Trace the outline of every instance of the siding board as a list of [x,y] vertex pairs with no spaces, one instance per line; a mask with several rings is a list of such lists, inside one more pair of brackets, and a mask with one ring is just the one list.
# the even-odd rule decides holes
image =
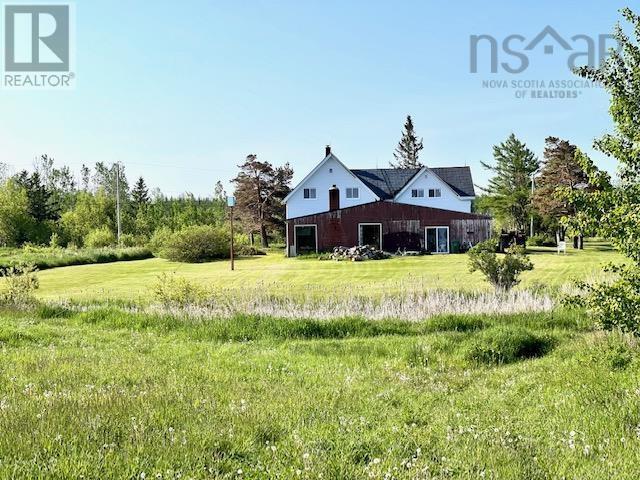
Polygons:
[[414,250],[424,249],[424,238],[425,228],[429,226],[449,226],[450,243],[456,242],[460,245],[469,243],[473,245],[490,237],[491,227],[491,218],[482,215],[383,201],[379,201],[334,211],[305,216],[288,220],[289,230],[289,245],[293,245],[294,225],[315,224],[318,229],[318,250],[323,251],[331,250],[334,246],[353,246],[358,244],[358,224],[363,223],[382,223],[383,235],[383,249],[387,251],[395,251],[399,248]]

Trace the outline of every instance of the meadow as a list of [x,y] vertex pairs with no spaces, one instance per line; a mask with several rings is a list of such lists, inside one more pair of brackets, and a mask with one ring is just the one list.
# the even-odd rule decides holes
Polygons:
[[[465,255],[398,258],[379,262],[341,263],[311,259],[286,259],[273,251],[266,257],[241,259],[232,274],[226,262],[190,265],[151,260],[59,268],[40,272],[39,302],[24,309],[0,309],[0,474],[0,478],[126,478],[135,479],[286,478],[327,479],[504,478],[511,479],[586,478],[636,479],[640,448],[640,349],[634,337],[596,331],[586,313],[557,305],[540,312],[440,315],[418,318],[369,318],[366,307],[383,294],[413,306],[407,287],[419,290],[487,291],[480,275],[467,273]],[[154,308],[150,286],[160,273],[173,271],[222,295],[261,291],[264,299],[285,295],[296,297],[363,296],[361,313],[346,311],[332,316],[215,314],[208,310]],[[591,242],[586,250],[558,256],[548,249],[538,249],[532,254],[536,269],[526,274],[519,292],[562,286],[572,279],[589,279],[603,262],[622,260],[607,244]]]
[[[150,286],[161,273],[174,273],[202,285],[226,292],[242,292],[254,289],[275,295],[328,297],[360,295],[374,297],[386,294],[399,294],[410,289],[437,289],[463,291],[491,290],[480,273],[469,274],[466,255],[436,255],[420,257],[403,257],[387,260],[356,263],[328,261],[319,261],[315,257],[286,259],[280,251],[271,251],[267,256],[245,257],[237,260],[235,272],[230,271],[228,261],[194,264],[176,263],[161,259],[155,259],[99,265],[86,265],[47,271],[40,274],[41,287],[37,295],[44,299],[70,299],[78,301],[90,301],[112,299],[145,302],[149,300]],[[601,275],[601,264],[608,262],[622,262],[622,258],[606,242],[588,242],[584,251],[569,249],[566,255],[556,255],[555,250],[543,247],[531,249],[531,256],[535,269],[522,275],[522,288],[558,288],[576,279],[584,280]]]
[[[640,375],[638,349],[630,339],[590,331],[587,320],[579,312],[493,317],[442,317],[421,324],[357,319],[316,322],[241,317],[193,324],[175,318],[123,313],[108,309],[81,313],[45,308],[29,313],[4,313],[0,319],[0,467],[1,478],[540,478],[637,478],[637,462],[640,455]],[[504,357],[491,356],[503,346]],[[505,348],[505,341],[522,349]]]

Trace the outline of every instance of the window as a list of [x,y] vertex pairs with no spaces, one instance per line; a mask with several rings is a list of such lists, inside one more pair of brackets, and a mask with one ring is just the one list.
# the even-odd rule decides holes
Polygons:
[[305,188],[303,191],[303,195],[304,199],[315,199],[316,197],[316,189],[314,188]]
[[357,188],[347,188],[346,191],[346,198],[351,199],[358,199],[359,197],[359,189]]
[[412,190],[411,194],[412,198],[423,198],[424,196],[424,189],[412,189]]
[[359,246],[369,246],[378,249],[382,250],[382,223],[362,223],[358,224],[359,242]]
[[449,253],[449,227],[427,227],[425,234],[425,246],[427,251],[431,253]]
[[429,196],[430,198],[434,198],[441,197],[441,190],[439,189],[429,189]]

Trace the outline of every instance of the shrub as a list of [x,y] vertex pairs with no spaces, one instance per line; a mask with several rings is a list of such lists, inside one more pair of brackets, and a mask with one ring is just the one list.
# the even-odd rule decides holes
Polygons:
[[179,262],[198,263],[229,257],[230,236],[228,231],[225,227],[203,226],[188,227],[172,235],[161,249],[161,254],[170,260]]
[[171,229],[167,227],[161,227],[156,229],[148,243],[148,247],[155,257],[166,257],[165,252],[165,248],[171,239],[173,235],[173,233]]
[[526,242],[527,246],[543,246],[543,245],[545,241],[545,236],[542,234],[537,234],[532,236],[528,237]]
[[60,237],[57,232],[53,232],[51,235],[50,239],[49,246],[54,249],[59,248],[62,246]]
[[508,291],[519,283],[519,276],[523,271],[532,270],[533,265],[525,252],[524,248],[520,246],[514,246],[508,249],[503,257],[499,258],[495,250],[495,244],[492,239],[478,244],[469,250],[468,254],[470,263],[470,272],[480,271],[497,291]]
[[566,297],[564,302],[572,306],[585,307],[598,328],[605,330],[618,330],[640,336],[640,268],[633,266],[618,266],[610,265],[605,268],[605,272],[615,275],[614,280],[594,284],[578,283],[578,287],[581,291],[580,295]]
[[234,254],[241,256],[261,256],[266,255],[266,252],[260,250],[253,246],[247,245],[240,245],[238,248],[234,247]]
[[153,288],[154,298],[166,307],[183,307],[203,303],[207,296],[205,290],[198,285],[182,277],[175,276],[175,273],[169,274],[163,272],[157,279]]
[[133,247],[137,246],[136,238],[134,235],[130,234],[122,234],[120,238],[120,245],[118,246],[125,247]]
[[113,233],[108,227],[104,226],[97,229],[90,231],[84,238],[84,246],[91,248],[100,248],[107,247],[115,245],[116,241],[115,235]]
[[519,327],[509,327],[501,326],[482,331],[472,340],[465,354],[466,359],[477,363],[496,364],[505,364],[528,358],[541,357],[552,349],[555,343],[552,337],[535,334],[526,329]]
[[6,270],[4,274],[5,278],[0,291],[0,304],[4,305],[21,307],[35,303],[35,298],[34,294],[35,290],[39,288],[39,283],[35,267],[28,265],[20,265],[22,266],[11,267]]

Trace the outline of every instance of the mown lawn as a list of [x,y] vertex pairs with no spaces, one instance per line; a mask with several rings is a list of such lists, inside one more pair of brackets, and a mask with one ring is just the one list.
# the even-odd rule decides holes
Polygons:
[[[375,295],[398,292],[411,288],[469,290],[488,289],[480,273],[469,274],[466,255],[456,255],[394,258],[389,260],[357,263],[326,261],[314,259],[288,259],[278,252],[265,256],[239,259],[236,263],[236,271],[231,272],[227,261],[198,264],[182,264],[156,259],[100,265],[91,265],[63,268],[42,272],[40,276],[41,283],[40,296],[47,299],[69,298],[77,300],[115,299],[134,300],[149,299],[150,287],[161,272],[174,272],[214,289],[244,290],[254,288],[278,294],[316,294],[320,296],[337,295]],[[523,274],[523,287],[544,286],[560,286],[574,279],[583,279],[599,275],[603,262],[621,261],[621,256],[605,243],[589,242],[584,251],[569,250],[566,255],[557,255],[553,249],[535,248],[531,255],[535,266],[534,271]]]
[[[350,320],[311,323],[243,318],[202,322],[100,311],[68,316],[55,309],[39,313],[3,313],[0,320],[0,478],[355,478],[603,478],[636,479],[640,450],[640,358],[632,341],[589,331],[582,316],[573,312],[496,318],[440,318],[421,325]],[[553,348],[540,358],[523,358],[510,364],[477,364],[467,354],[480,338],[492,338],[500,325],[522,325],[535,335],[548,339]]]

